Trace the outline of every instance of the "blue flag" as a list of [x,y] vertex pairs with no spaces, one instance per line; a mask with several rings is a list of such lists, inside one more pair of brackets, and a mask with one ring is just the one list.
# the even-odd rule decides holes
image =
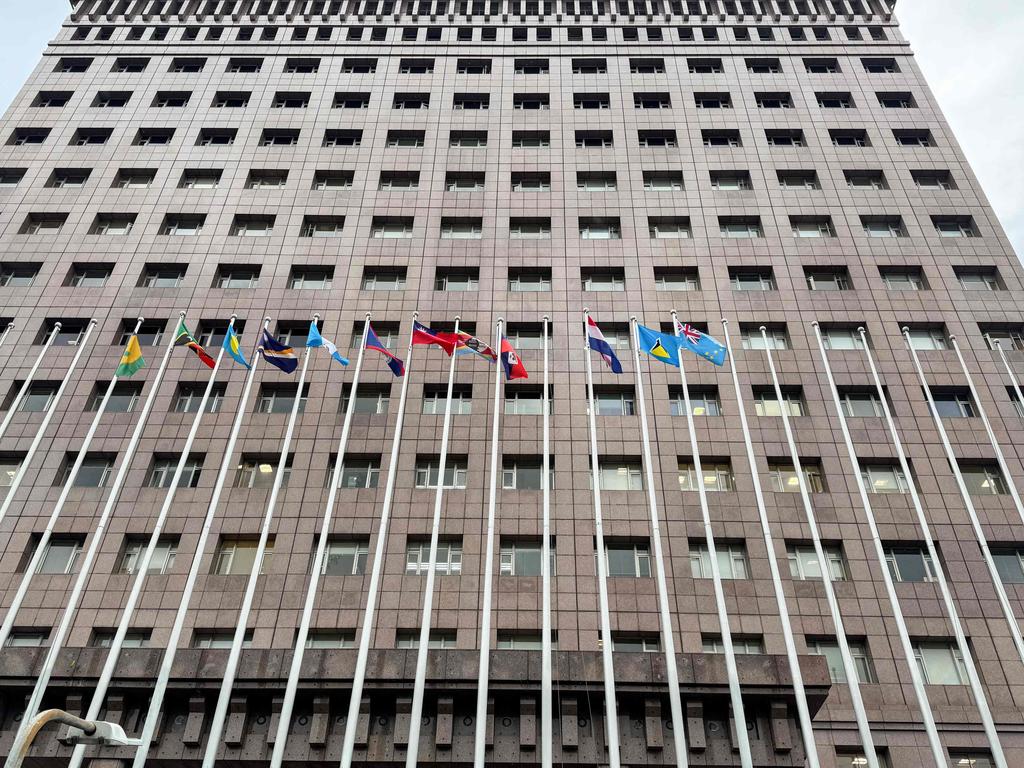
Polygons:
[[402,377],[405,372],[404,362],[391,352],[380,340],[374,331],[371,325],[367,330],[366,349],[378,351],[385,356],[387,364],[395,376]]
[[241,351],[240,339],[232,326],[229,326],[223,342],[223,348],[231,358],[248,370],[250,366],[246,359],[242,356]]
[[679,335],[675,335],[659,332],[643,326],[638,326],[638,341],[640,350],[664,363],[679,367],[679,350],[689,351],[717,365],[725,364],[726,348],[714,339],[688,324],[677,323]]
[[263,329],[258,350],[267,363],[271,364],[287,373],[294,373],[298,365],[297,355],[291,346],[283,344],[272,336],[267,329]]
[[324,347],[333,359],[345,366],[349,365],[349,360],[341,355],[338,351],[336,346],[332,342],[321,335],[318,329],[315,321],[312,321],[310,327],[306,344],[307,347]]
[[683,349],[687,349],[699,356],[719,366],[724,364],[727,352],[726,347],[715,339],[688,324],[684,324],[676,320],[677,339]]

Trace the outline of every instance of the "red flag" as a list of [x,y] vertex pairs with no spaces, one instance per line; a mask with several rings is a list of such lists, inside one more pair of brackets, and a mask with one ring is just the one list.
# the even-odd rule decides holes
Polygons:
[[413,334],[412,341],[413,345],[435,345],[439,346],[451,357],[461,340],[453,333],[436,331],[423,325],[418,322],[414,322]]
[[507,380],[526,379],[528,376],[526,369],[517,353],[507,338],[502,337],[500,345],[502,364],[504,368]]

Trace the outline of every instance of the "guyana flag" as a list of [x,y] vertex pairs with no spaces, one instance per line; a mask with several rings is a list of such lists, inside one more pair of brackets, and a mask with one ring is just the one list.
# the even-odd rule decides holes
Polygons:
[[211,369],[215,367],[215,361],[199,343],[187,328],[183,320],[179,320],[179,324],[176,332],[174,346],[185,346],[195,353],[204,364]]
[[143,357],[138,339],[136,335],[132,335],[127,344],[122,355],[118,366],[115,372],[115,377],[129,377],[145,366],[145,362]]

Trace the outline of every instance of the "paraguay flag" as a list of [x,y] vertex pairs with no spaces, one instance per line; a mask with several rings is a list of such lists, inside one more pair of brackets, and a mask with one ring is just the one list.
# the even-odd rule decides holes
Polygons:
[[528,376],[526,369],[516,351],[508,340],[503,336],[500,343],[500,356],[507,380],[526,379]]
[[384,355],[387,360],[387,364],[396,377],[400,377],[405,374],[404,362],[391,352],[380,340],[374,331],[372,327],[368,325],[365,349],[377,351]]
[[298,365],[297,356],[293,348],[278,341],[264,327],[258,349],[266,362],[287,373],[294,373]]
[[588,345],[590,349],[599,353],[605,361],[613,373],[617,374],[621,374],[623,369],[611,346],[607,342],[593,318],[587,315],[587,329]]

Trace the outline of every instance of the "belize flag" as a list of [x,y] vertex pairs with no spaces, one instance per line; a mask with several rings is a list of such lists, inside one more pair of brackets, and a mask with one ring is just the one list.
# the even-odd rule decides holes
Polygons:
[[381,341],[370,325],[367,330],[367,335],[365,349],[377,351],[385,356],[387,364],[395,376],[400,377],[404,375],[405,369],[403,361],[391,352]]
[[528,375],[526,369],[517,353],[509,341],[503,336],[500,343],[500,356],[507,380],[527,379]]
[[587,329],[588,345],[590,349],[599,353],[608,365],[612,372],[616,374],[621,374],[623,370],[620,362],[614,352],[612,348],[605,339],[599,328],[593,319],[588,314],[587,319]]

